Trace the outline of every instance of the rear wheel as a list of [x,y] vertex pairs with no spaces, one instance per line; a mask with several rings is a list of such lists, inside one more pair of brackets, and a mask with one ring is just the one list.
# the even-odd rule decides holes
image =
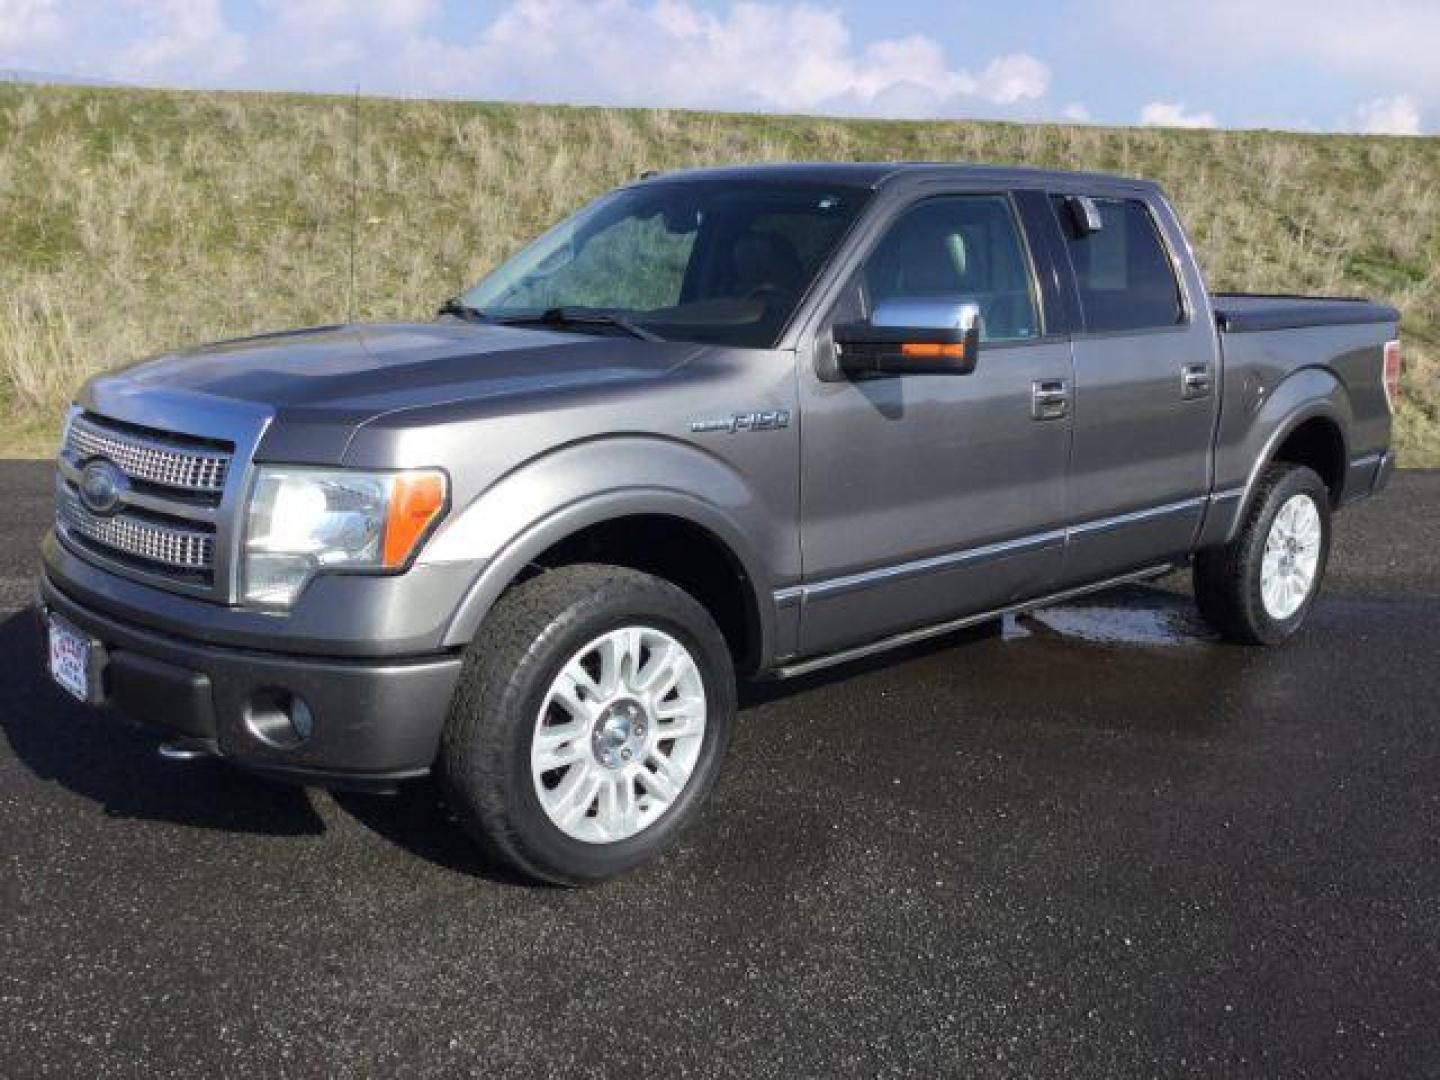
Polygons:
[[499,602],[471,646],[442,745],[441,774],[450,800],[473,836],[490,851],[531,876],[563,884],[588,884],[616,876],[653,859],[693,821],[719,772],[735,708],[734,674],[724,638],[706,611],[688,594],[659,578],[611,566],[575,566],[552,571],[516,587]]
[[1280,462],[1266,468],[1236,537],[1227,546],[1197,554],[1194,570],[1195,597],[1203,617],[1223,638],[1245,644],[1278,644],[1299,630],[1317,597],[1330,551],[1331,525],[1328,490],[1310,468]]

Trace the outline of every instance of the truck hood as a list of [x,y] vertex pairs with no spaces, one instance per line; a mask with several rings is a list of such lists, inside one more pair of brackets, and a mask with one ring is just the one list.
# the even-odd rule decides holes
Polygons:
[[355,430],[378,417],[398,411],[463,401],[477,408],[519,406],[522,398],[591,391],[662,377],[702,349],[691,343],[647,342],[630,338],[444,321],[435,323],[333,326],[226,341],[165,355],[93,380],[80,395],[81,406],[138,423],[156,423],[156,406],[163,402],[175,430],[194,430],[183,414],[192,402],[197,415],[208,415],[215,407],[271,418],[261,456],[298,461],[338,461]]

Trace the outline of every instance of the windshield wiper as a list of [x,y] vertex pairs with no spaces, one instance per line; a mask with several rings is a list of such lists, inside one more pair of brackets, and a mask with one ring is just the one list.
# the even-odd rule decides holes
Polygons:
[[506,318],[499,320],[506,324],[538,324],[562,327],[590,325],[613,326],[640,340],[651,341],[660,341],[664,339],[616,312],[600,309],[561,306],[548,309],[538,316]]
[[436,313],[440,315],[453,315],[468,322],[483,323],[492,321],[481,310],[467,304],[459,297],[452,297],[444,301]]

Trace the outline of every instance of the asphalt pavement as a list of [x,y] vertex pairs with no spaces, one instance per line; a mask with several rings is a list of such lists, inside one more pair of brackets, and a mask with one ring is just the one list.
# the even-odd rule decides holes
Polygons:
[[779,1077],[922,1076],[1440,1076],[1440,473],[1402,473],[1386,496],[1343,514],[1327,590],[1305,632],[1280,650],[1243,649],[1213,642],[1195,621],[1183,577],[1008,622],[1003,635],[971,633],[794,684],[749,689],[726,772],[698,828],[656,868],[583,893],[522,885],[481,861],[452,827],[428,784],[392,797],[333,795],[277,785],[216,764],[160,761],[154,738],[71,704],[43,678],[29,601],[36,547],[50,509],[45,465],[0,464],[0,1076],[380,1076]]

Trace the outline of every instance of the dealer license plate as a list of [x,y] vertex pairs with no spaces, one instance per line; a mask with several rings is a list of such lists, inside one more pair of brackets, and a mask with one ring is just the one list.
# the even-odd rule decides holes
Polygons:
[[91,699],[90,675],[93,643],[89,637],[63,619],[52,615],[48,623],[50,673],[55,682],[79,700],[88,703]]

